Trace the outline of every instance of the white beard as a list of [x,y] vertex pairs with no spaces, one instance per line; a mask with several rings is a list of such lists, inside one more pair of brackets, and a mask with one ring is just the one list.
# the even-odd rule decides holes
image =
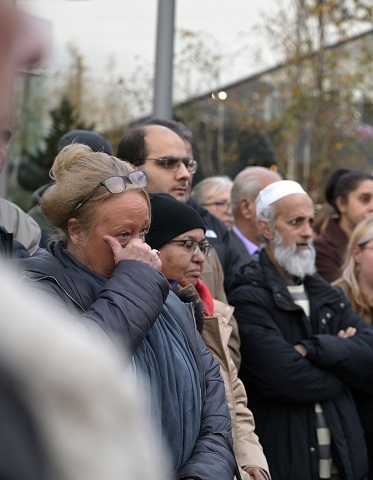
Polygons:
[[315,261],[316,253],[312,243],[312,239],[307,240],[308,247],[298,252],[296,244],[289,246],[284,245],[283,237],[276,231],[274,237],[270,242],[273,250],[274,257],[279,265],[288,273],[293,276],[300,278],[303,278],[307,275],[312,275],[316,272]]

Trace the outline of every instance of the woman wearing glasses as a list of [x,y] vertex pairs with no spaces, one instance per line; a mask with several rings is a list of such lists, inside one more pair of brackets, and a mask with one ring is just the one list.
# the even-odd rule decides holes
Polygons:
[[194,186],[191,195],[193,199],[222,221],[230,231],[234,223],[234,220],[231,205],[231,193],[233,182],[228,176],[215,176],[213,177],[209,177],[201,181]]
[[169,452],[173,478],[216,479],[233,480],[235,461],[230,448],[231,425],[218,365],[192,326],[192,311],[171,292],[167,280],[161,272],[161,262],[157,251],[144,242],[150,223],[149,199],[145,191],[146,177],[143,171],[134,171],[129,164],[103,153],[96,153],[86,146],[75,144],[64,148],[57,156],[51,170],[52,184],[41,198],[41,208],[48,221],[60,232],[59,239],[50,242],[47,250],[39,249],[33,258],[18,261],[25,280],[32,287],[42,290],[49,296],[49,300],[64,310],[69,309],[97,333],[108,334],[115,344],[127,350],[126,365],[133,365],[140,383],[149,388],[151,409],[157,430],[163,434]]
[[238,463],[241,468],[242,479],[264,480],[269,478],[268,467],[262,448],[254,431],[254,420],[251,412],[247,407],[247,399],[245,390],[242,383],[237,377],[237,371],[229,352],[228,343],[232,330],[228,322],[233,312],[233,308],[212,298],[210,291],[200,278],[203,268],[205,259],[211,251],[212,245],[206,240],[204,223],[199,214],[190,206],[176,200],[172,196],[165,194],[155,194],[150,196],[150,200],[152,208],[152,223],[146,238],[147,243],[154,248],[159,249],[162,263],[162,271],[168,280],[171,289],[178,292],[180,297],[187,302],[193,302],[199,306],[196,310],[196,325],[204,340],[220,364],[220,369],[225,385],[232,421],[234,448]]
[[[357,224],[353,231],[349,240],[347,247],[345,259],[343,266],[342,276],[337,280],[334,283],[342,288],[351,303],[353,310],[365,320],[369,325],[373,325],[373,217],[371,216]],[[361,421],[365,434],[368,449],[369,467],[369,480],[373,480],[373,393],[368,393],[362,390],[356,391],[355,389],[354,395]]]

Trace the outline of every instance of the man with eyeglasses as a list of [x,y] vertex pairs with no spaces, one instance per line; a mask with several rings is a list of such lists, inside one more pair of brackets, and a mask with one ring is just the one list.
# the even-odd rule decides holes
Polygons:
[[124,133],[120,141],[117,152],[117,157],[131,163],[135,168],[144,170],[148,180],[147,193],[168,193],[178,200],[188,203],[201,215],[206,227],[206,237],[214,246],[224,272],[224,289],[227,294],[230,290],[236,272],[241,264],[240,258],[231,242],[227,228],[221,221],[196,202],[190,198],[190,192],[192,180],[197,168],[197,162],[192,158],[193,154],[191,139],[187,138],[179,122],[160,120],[156,119],[134,127]]
[[[147,176],[147,193],[168,193],[178,200],[187,203],[199,213],[206,227],[206,238],[215,246],[207,261],[203,278],[216,299],[223,302],[227,302],[226,294],[230,291],[235,275],[241,264],[241,258],[231,242],[227,228],[222,222],[207,210],[190,198],[190,192],[193,176],[197,168],[197,164],[193,158],[193,154],[191,132],[182,124],[178,122],[161,120],[156,119],[133,127],[124,133],[119,143],[116,156],[131,163],[134,168],[144,170]],[[230,342],[231,355],[236,367],[239,368],[240,362],[239,347],[240,343],[237,324],[232,315],[231,326],[233,330]]]

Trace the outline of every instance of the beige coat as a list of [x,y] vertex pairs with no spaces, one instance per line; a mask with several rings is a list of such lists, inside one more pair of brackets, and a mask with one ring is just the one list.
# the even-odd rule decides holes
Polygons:
[[[213,298],[226,304],[228,303],[224,288],[224,274],[216,251],[212,249],[211,253],[205,260],[203,271],[201,277],[202,281],[206,284]],[[238,326],[234,316],[231,314],[228,321],[232,330],[229,338],[228,345],[232,359],[238,372],[241,363],[240,344],[240,340]]]
[[237,370],[232,360],[228,346],[232,332],[232,328],[229,322],[232,317],[233,311],[233,307],[214,299],[214,316],[204,318],[204,326],[202,334],[203,339],[214,355],[220,365],[220,372],[224,381],[229,410],[230,410],[232,421],[232,430],[234,442],[234,449],[238,464],[241,468],[241,475],[243,480],[250,480],[248,472],[242,471],[250,467],[260,468],[264,476],[270,480],[268,465],[258,438],[254,431],[255,425],[252,412],[247,407],[247,396],[242,382],[237,376]]

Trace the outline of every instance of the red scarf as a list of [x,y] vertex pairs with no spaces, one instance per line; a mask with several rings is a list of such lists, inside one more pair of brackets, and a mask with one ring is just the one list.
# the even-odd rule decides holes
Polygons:
[[199,278],[195,287],[205,307],[205,311],[204,314],[206,317],[214,315],[214,311],[213,298],[206,284],[200,279]]

